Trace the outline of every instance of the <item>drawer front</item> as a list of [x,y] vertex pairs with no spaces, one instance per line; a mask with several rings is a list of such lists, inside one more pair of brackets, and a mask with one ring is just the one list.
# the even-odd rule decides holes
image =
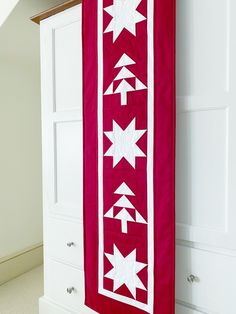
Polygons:
[[45,264],[45,295],[59,305],[66,307],[71,310],[80,313],[94,313],[84,306],[84,272],[74,268],[70,267],[58,262],[50,260],[47,260]]
[[46,227],[45,242],[45,251],[48,256],[53,258],[73,265],[80,268],[82,271],[83,267],[83,227],[82,223],[67,222],[67,221],[50,218],[45,222]]
[[[235,264],[236,266],[236,258],[211,252],[182,246],[178,245],[176,255],[176,299],[188,303],[214,314],[232,314],[232,310],[235,306],[234,302],[235,294],[234,289],[236,277]],[[191,278],[190,275],[196,276]]]

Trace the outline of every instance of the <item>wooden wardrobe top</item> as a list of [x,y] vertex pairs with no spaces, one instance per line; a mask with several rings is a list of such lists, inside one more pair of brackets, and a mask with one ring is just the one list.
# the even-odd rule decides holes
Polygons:
[[41,21],[47,18],[63,11],[69,8],[81,3],[83,1],[81,0],[70,0],[61,4],[49,9],[31,17],[31,20],[34,22],[38,24],[40,24],[40,20]]

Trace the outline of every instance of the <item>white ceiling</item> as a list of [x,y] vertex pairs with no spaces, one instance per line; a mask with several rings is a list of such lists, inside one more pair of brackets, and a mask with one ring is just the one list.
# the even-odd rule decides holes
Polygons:
[[22,62],[30,64],[39,63],[39,26],[31,21],[30,17],[38,13],[56,5],[64,2],[66,0],[20,0],[19,2],[6,20],[0,28],[0,62],[9,62],[13,63],[18,62]]

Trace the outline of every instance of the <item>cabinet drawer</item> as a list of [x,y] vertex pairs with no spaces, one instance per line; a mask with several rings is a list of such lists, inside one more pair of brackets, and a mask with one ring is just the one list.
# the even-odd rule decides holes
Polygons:
[[[45,267],[45,295],[51,299],[58,304],[68,308],[79,313],[84,310],[84,272],[74,268],[70,267],[58,262],[50,260],[46,260]],[[69,290],[69,292],[66,290],[72,288],[73,291]]]
[[45,251],[48,256],[53,258],[59,260],[66,262],[82,269],[83,269],[83,227],[82,223],[76,223],[50,218],[45,222],[46,227],[45,242]]
[[[235,293],[234,285],[236,278],[235,266],[236,264],[236,258],[211,252],[182,246],[178,245],[176,255],[176,296],[177,300],[183,301],[207,311],[219,314],[231,314],[232,307],[235,307],[234,303]],[[197,277],[196,280],[191,281],[189,277],[191,274]]]

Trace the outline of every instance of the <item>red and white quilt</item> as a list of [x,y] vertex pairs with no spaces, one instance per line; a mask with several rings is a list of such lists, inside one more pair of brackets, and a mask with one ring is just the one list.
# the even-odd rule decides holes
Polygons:
[[167,314],[174,314],[174,258],[175,236],[174,220],[175,126],[175,0],[83,0],[83,66],[84,120],[84,192],[85,280],[86,305],[102,314],[148,313]]

